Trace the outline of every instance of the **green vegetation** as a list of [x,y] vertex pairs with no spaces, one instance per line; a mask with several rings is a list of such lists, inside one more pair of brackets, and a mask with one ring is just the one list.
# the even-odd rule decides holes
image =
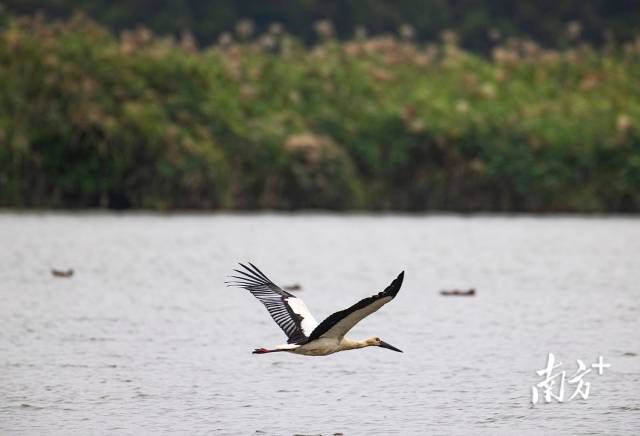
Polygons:
[[578,26],[585,41],[599,45],[608,40],[630,40],[637,31],[640,20],[640,2],[632,0],[562,0],[551,1],[529,0],[510,1],[446,0],[313,0],[291,1],[237,0],[192,0],[170,1],[146,0],[2,0],[13,13],[22,14],[42,13],[57,18],[69,17],[75,10],[80,10],[114,31],[133,28],[140,24],[161,35],[178,35],[187,30],[193,33],[199,42],[206,44],[214,42],[221,33],[233,30],[234,24],[244,19],[251,19],[260,33],[266,30],[271,23],[279,22],[291,33],[308,43],[318,40],[313,25],[320,20],[330,20],[335,26],[337,36],[342,39],[352,37],[356,28],[365,28],[372,35],[384,32],[395,32],[406,23],[411,25],[418,40],[435,40],[443,30],[456,29],[463,47],[485,53],[494,45],[496,36],[530,38],[547,47],[565,47],[569,41],[567,27],[574,29]]
[[48,23],[38,18],[14,18],[0,14],[0,205],[7,207],[128,207],[158,209],[286,209],[309,208],[391,210],[596,211],[639,211],[640,203],[640,41],[595,49],[577,40],[561,52],[544,49],[529,40],[509,41],[495,48],[489,59],[459,49],[454,33],[446,33],[439,44],[421,44],[388,35],[340,42],[333,39],[330,22],[321,23],[317,29],[323,41],[310,49],[277,27],[252,39],[250,24],[239,25],[237,37],[226,36],[216,45],[199,50],[188,34],[178,41],[156,37],[143,27],[116,37],[97,24],[79,15],[66,22]]

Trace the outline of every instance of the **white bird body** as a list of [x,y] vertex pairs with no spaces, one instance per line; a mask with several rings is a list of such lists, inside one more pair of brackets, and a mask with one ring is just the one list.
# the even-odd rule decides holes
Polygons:
[[319,324],[315,320],[302,300],[283,290],[268,279],[257,267],[250,263],[250,267],[240,264],[246,271],[234,270],[241,276],[230,276],[237,280],[226,283],[230,285],[245,288],[263,303],[274,320],[288,337],[288,343],[271,349],[261,348],[254,350],[253,354],[262,354],[274,352],[287,352],[309,356],[325,356],[336,352],[373,346],[377,346],[400,352],[402,351],[381,340],[377,336],[358,341],[346,338],[345,334],[362,319],[374,312],[393,299],[399,291],[404,277],[404,271],[383,291],[371,297],[365,298],[347,309],[334,313]]
[[369,339],[357,341],[344,338],[340,341],[335,338],[325,338],[323,337],[302,345],[292,344],[287,344],[276,346],[275,349],[279,351],[287,351],[296,354],[311,356],[323,356],[335,353],[336,352],[354,349],[363,348],[374,344],[367,342]]
[[[286,350],[292,353],[309,356],[322,356],[334,353],[334,352],[338,351],[340,343],[336,338],[321,338],[302,345],[298,345],[294,348]],[[276,347],[278,350],[280,347]]]

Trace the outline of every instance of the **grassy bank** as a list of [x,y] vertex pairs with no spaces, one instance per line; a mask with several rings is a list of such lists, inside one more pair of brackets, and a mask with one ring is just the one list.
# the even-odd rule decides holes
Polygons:
[[317,29],[326,41],[309,49],[276,27],[259,36],[226,35],[214,46],[197,49],[188,34],[177,40],[155,37],[143,28],[116,36],[83,17],[57,23],[3,16],[0,25],[0,207],[128,207],[158,209],[289,209],[306,208],[395,210],[594,211],[638,211],[640,207],[640,42],[607,46],[599,51],[577,41],[563,52],[546,50],[530,41],[507,41],[496,47],[490,59],[459,50],[455,34],[445,34],[437,44],[419,44],[393,36],[361,38],[339,43],[331,38],[331,27]]

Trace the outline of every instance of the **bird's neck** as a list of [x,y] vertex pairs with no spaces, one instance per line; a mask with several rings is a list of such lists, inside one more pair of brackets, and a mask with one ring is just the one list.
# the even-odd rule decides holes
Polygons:
[[365,340],[352,340],[346,337],[341,340],[339,347],[339,350],[342,351],[346,350],[357,349],[366,347],[370,345],[365,338]]

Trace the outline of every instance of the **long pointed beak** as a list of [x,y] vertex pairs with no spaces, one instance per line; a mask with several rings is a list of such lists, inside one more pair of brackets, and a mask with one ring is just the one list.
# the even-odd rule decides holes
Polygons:
[[398,352],[402,352],[403,351],[383,341],[380,341],[380,342],[379,346],[385,348]]

